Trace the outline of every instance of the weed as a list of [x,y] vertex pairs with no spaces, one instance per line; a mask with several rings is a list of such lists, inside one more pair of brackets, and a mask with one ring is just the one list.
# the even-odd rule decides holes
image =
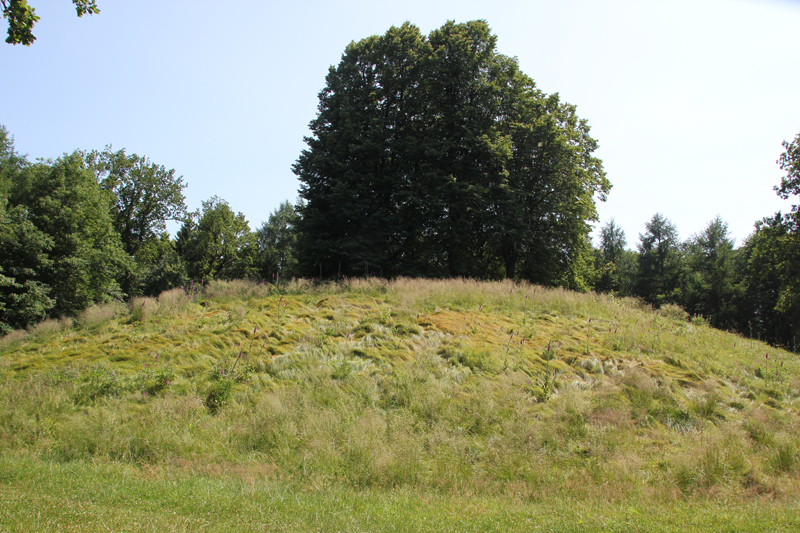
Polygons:
[[170,366],[162,366],[157,368],[147,367],[136,374],[131,380],[131,387],[136,391],[140,391],[144,395],[155,395],[166,389],[169,385],[175,381],[175,374]]
[[136,297],[132,299],[130,306],[130,318],[131,322],[143,322],[155,316],[159,309],[159,305],[156,299],[148,297]]
[[84,370],[78,378],[72,397],[73,402],[77,405],[89,405],[94,403],[99,399],[105,397],[118,395],[123,389],[123,382],[119,373],[101,364],[97,364]]

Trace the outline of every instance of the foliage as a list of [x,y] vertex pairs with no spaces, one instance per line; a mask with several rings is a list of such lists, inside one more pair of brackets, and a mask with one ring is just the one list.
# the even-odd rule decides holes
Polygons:
[[[781,198],[786,199],[793,195],[800,196],[800,132],[792,142],[785,141],[782,143],[784,150],[778,161],[779,166],[786,174],[781,181],[780,187],[776,186],[775,190]],[[798,213],[798,205],[794,205],[791,212]]]
[[665,303],[674,303],[679,301],[680,287],[681,259],[677,228],[670,220],[657,212],[645,225],[646,229],[645,233],[639,235],[640,242],[638,246],[639,254],[636,293],[649,303],[660,306]]
[[123,385],[121,377],[119,373],[102,365],[94,365],[81,373],[76,382],[72,395],[72,399],[75,404],[81,406],[93,404],[99,399],[111,396],[117,396],[123,389]]
[[137,265],[135,272],[131,273],[129,282],[130,288],[128,292],[130,296],[138,295],[157,296],[162,292],[170,289],[185,286],[189,282],[186,266],[177,251],[175,242],[166,231],[157,236],[151,237],[144,241],[135,258]]
[[215,196],[202,204],[202,210],[197,210],[186,219],[177,236],[176,248],[186,267],[190,279],[199,280],[245,278],[253,275],[256,249],[255,239],[249,228],[249,224],[242,213],[235,214],[229,206],[227,202]]
[[0,276],[0,334],[5,334],[14,329],[21,328],[44,319],[56,303],[50,296],[51,288],[41,280],[40,273],[50,268],[52,263],[47,254],[53,245],[52,238],[37,229],[31,221],[26,208],[19,205],[7,211],[7,199],[0,197]]
[[632,296],[636,272],[636,255],[626,249],[627,241],[624,231],[612,218],[601,228],[600,239],[600,248],[597,252],[596,261],[596,268],[598,272],[598,279],[594,286],[595,290],[602,292],[610,292],[624,296]]
[[[777,306],[780,311],[790,318],[794,331],[800,330],[800,208],[799,204],[793,204],[791,213],[783,216],[783,223],[787,228],[787,233],[781,244],[782,249],[780,266],[785,284],[781,292]],[[783,146],[785,150],[778,161],[780,168],[786,172],[777,191],[780,197],[786,199],[791,195],[800,196],[800,133],[791,143],[784,141]]]
[[[745,288],[740,307],[743,311],[739,318],[739,330],[753,336],[797,349],[797,333],[800,329],[800,211],[794,204],[790,213],[777,213],[756,223],[756,228],[742,248],[739,271]],[[779,187],[775,187],[777,194],[785,199],[800,194],[800,134],[791,142],[783,142],[784,152],[778,161],[780,168],[786,172]]]
[[124,251],[112,224],[108,206],[108,199],[86,167],[80,153],[74,153],[52,161],[40,162],[26,166],[19,173],[10,192],[10,202],[27,210],[27,219],[51,241],[46,248],[43,240],[41,250],[47,253],[49,265],[35,269],[34,280],[50,287],[49,295],[55,302],[51,312],[57,315],[78,313],[94,302],[103,302],[120,295],[119,278],[130,269],[130,259]]
[[739,299],[742,292],[736,269],[736,254],[733,240],[728,235],[728,225],[718,216],[700,233],[692,236],[686,244],[686,255],[685,259],[686,273],[683,283],[682,302],[686,310],[693,315],[700,315],[706,318],[712,326],[724,329],[734,329],[737,325]]
[[32,164],[17,154],[5,128],[0,128],[0,253],[0,330],[26,327],[47,316],[74,315],[93,303],[104,302],[121,295],[117,280],[130,270],[130,259],[121,248],[118,235],[114,231],[108,209],[108,199],[86,167],[80,154],[65,155],[54,161],[42,161]]
[[[35,9],[29,5],[27,0],[0,0],[0,4],[3,9],[3,17],[8,20],[8,35],[6,42],[10,44],[21,44],[28,46],[34,42],[36,38],[32,33],[33,26],[41,19],[35,13]],[[96,4],[96,0],[71,0],[75,6],[78,18],[86,14],[96,14],[100,12]]]
[[147,158],[135,154],[127,155],[124,149],[114,152],[108,145],[103,152],[93,151],[86,155],[87,166],[93,170],[102,189],[111,193],[113,198],[111,210],[114,226],[128,254],[135,258],[145,241],[157,237],[166,230],[166,221],[182,220],[186,213],[185,199],[182,191],[186,186],[182,177],[176,177],[174,169],[167,170],[164,166],[153,163]]
[[269,218],[257,231],[255,237],[257,241],[257,260],[262,278],[269,279],[278,276],[284,279],[289,279],[297,275],[297,264],[296,251],[298,215],[295,209],[288,201],[284,201],[270,214]]
[[752,337],[787,345],[793,344],[794,336],[791,319],[780,309],[779,304],[789,281],[784,275],[786,244],[790,232],[782,216],[778,215],[757,222],[755,232],[749,236],[740,254],[740,270],[745,288],[741,305],[742,311],[739,320],[739,330]]
[[482,20],[463,24],[449,22],[426,37],[412,24],[392,28],[385,34],[349,44],[339,65],[331,69],[320,97],[319,114],[311,124],[312,136],[293,169],[301,181],[298,257],[300,272],[307,276],[353,276],[364,274],[527,278],[544,283],[581,286],[590,252],[587,221],[596,218],[594,195],[604,196],[610,187],[599,160],[591,156],[596,147],[585,121],[576,116],[575,108],[537,90],[533,81],[519,70],[516,60],[496,53],[496,39]]

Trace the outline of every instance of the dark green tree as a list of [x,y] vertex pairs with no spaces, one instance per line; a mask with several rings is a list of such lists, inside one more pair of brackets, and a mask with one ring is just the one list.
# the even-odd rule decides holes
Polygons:
[[739,253],[739,269],[744,291],[739,304],[740,313],[738,329],[746,335],[775,344],[789,345],[796,349],[791,317],[784,312],[779,303],[787,288],[786,267],[786,242],[790,237],[790,228],[785,222],[784,216],[779,213],[774,216],[757,222],[755,232],[750,235]]
[[692,236],[685,245],[686,273],[683,281],[682,304],[687,312],[705,317],[713,327],[725,329],[733,329],[737,327],[738,301],[742,293],[736,270],[736,253],[733,240],[728,235],[728,225],[717,215],[701,233]]
[[55,301],[50,297],[51,287],[42,281],[53,265],[47,254],[53,247],[53,240],[34,226],[25,207],[16,206],[8,210],[6,198],[0,198],[0,334],[41,321],[55,305]]
[[175,242],[166,231],[157,238],[151,238],[144,242],[137,256],[137,262],[141,265],[146,265],[146,268],[141,269],[140,278],[138,282],[138,289],[143,295],[156,296],[162,292],[170,289],[187,285],[189,281],[186,265],[178,253]]
[[627,241],[624,230],[612,219],[601,228],[600,239],[600,247],[598,251],[596,265],[598,272],[598,279],[595,285],[596,290],[602,292],[610,292],[623,296],[631,296],[636,274],[636,254],[626,249]]
[[[422,268],[427,273],[429,248],[413,240],[429,230],[421,213],[424,206],[415,186],[425,148],[416,143],[422,123],[423,103],[413,89],[423,77],[420,71],[427,47],[417,28],[405,23],[401,28],[392,28],[384,38],[372,37],[349,45],[339,65],[328,73],[326,86],[320,94],[319,114],[311,124],[313,136],[306,139],[309,148],[303,151],[294,168],[301,181],[301,196],[306,202],[300,209],[298,252],[299,269],[304,274],[313,277],[322,263],[324,276],[332,276],[336,271],[350,277],[363,273],[366,265],[385,269],[387,274],[402,269]],[[424,225],[413,235],[406,235],[404,230],[415,223]]]
[[257,261],[262,279],[270,279],[278,275],[282,278],[288,279],[296,275],[297,271],[296,248],[297,235],[296,228],[298,216],[293,206],[288,201],[284,201],[270,215],[268,221],[264,222],[261,227],[256,233],[257,248],[258,252]]
[[[3,17],[8,20],[8,34],[6,42],[10,44],[22,44],[28,47],[36,38],[32,32],[34,25],[39,21],[39,17],[35,13],[35,9],[29,5],[28,0],[0,0],[0,6],[2,6]],[[100,13],[99,9],[96,5],[96,0],[72,0],[77,12],[77,16],[82,17],[85,13],[90,15]]]
[[649,303],[660,306],[666,303],[677,303],[680,298],[681,252],[677,229],[675,225],[667,218],[657,212],[646,225],[646,232],[639,235],[640,241],[638,248],[639,253],[636,289],[636,294]]
[[[748,311],[740,320],[740,329],[770,342],[787,346],[796,350],[800,325],[800,206],[794,204],[790,213],[778,213],[757,223],[755,232],[748,239],[743,251],[743,269],[746,288],[743,307]],[[800,134],[791,142],[783,141],[784,152],[777,162],[786,173],[776,191],[784,200],[800,194]]]
[[28,163],[25,157],[19,156],[14,149],[14,141],[4,126],[0,125],[0,335],[17,328],[23,328],[44,318],[55,303],[49,296],[51,288],[40,280],[39,273],[47,271],[52,265],[47,255],[53,244],[52,239],[36,228],[31,221],[27,209],[23,206],[9,206],[8,197],[15,183]]
[[215,196],[202,203],[202,209],[193,213],[186,219],[177,236],[176,249],[186,267],[190,280],[207,281],[213,279],[226,279],[247,278],[255,274],[256,242],[243,213],[235,214],[226,201]]
[[[783,215],[781,223],[785,226],[787,233],[781,244],[782,251],[781,258],[781,268],[784,285],[778,304],[778,309],[789,317],[796,335],[800,330],[800,205],[794,203],[790,214]],[[784,199],[800,196],[800,133],[790,142],[784,141],[783,146],[785,150],[778,160],[779,167],[787,174],[782,178],[780,187],[775,188],[780,197]]]
[[520,72],[516,60],[495,53],[496,38],[483,21],[460,24],[449,22],[425,38],[411,23],[349,45],[338,66],[331,69],[320,97],[319,114],[311,124],[312,135],[294,168],[301,181],[301,197],[306,201],[300,210],[298,254],[300,272],[311,277],[323,266],[323,275],[341,274],[352,276],[368,271],[392,275],[519,277],[551,284],[586,286],[582,278],[592,267],[587,221],[596,218],[594,195],[602,197],[610,187],[599,160],[591,156],[596,147],[585,122],[576,116],[574,107],[539,92],[532,80]]

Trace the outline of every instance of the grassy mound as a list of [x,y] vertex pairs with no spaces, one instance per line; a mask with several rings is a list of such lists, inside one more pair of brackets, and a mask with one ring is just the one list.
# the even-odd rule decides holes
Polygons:
[[5,459],[0,471],[19,471],[19,464],[128,468],[178,479],[229,479],[297,490],[400,491],[446,498],[487,498],[515,503],[581,501],[599,505],[638,501],[664,507],[694,499],[748,506],[767,500],[787,511],[800,493],[799,363],[792,354],[707,327],[674,307],[655,312],[637,301],[510,283],[398,279],[394,281],[360,280],[320,285],[297,281],[280,287],[236,281],[170,291],[160,297],[91,308],[75,321],[50,321],[4,338],[0,350],[0,453]]

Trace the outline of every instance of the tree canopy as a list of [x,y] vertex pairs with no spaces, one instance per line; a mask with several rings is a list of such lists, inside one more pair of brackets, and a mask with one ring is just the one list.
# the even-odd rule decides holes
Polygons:
[[260,276],[264,279],[275,279],[278,275],[282,278],[290,278],[295,275],[296,265],[295,251],[297,236],[295,227],[299,218],[295,209],[288,201],[284,201],[270,215],[268,219],[257,231],[255,235],[257,246],[257,260]]
[[177,250],[181,257],[186,262],[189,277],[194,280],[246,278],[254,274],[254,265],[256,252],[255,239],[249,228],[249,224],[242,213],[234,213],[226,201],[215,196],[202,203],[202,210],[197,210],[188,217],[179,231],[176,244]]
[[650,303],[658,305],[677,302],[679,297],[679,280],[681,265],[680,245],[677,228],[669,219],[657,212],[646,225],[646,233],[640,234],[639,253],[639,279],[637,283],[637,293]]
[[0,331],[24,326],[49,316],[73,315],[91,304],[122,296],[119,280],[131,267],[132,260],[124,251],[112,222],[107,193],[101,189],[81,153],[66,154],[55,160],[41,160],[32,164],[14,150],[13,141],[4,127],[0,127]]
[[313,135],[293,168],[301,182],[302,204],[298,224],[299,267],[305,275],[361,274],[365,270],[388,275],[468,276],[485,278],[520,277],[539,282],[585,288],[580,269],[591,253],[588,222],[596,219],[595,196],[603,200],[610,187],[599,160],[592,155],[597,146],[585,121],[578,117],[574,106],[560,102],[558,95],[544,95],[519,68],[516,60],[496,53],[496,38],[483,20],[459,24],[449,22],[426,37],[411,23],[348,45],[338,66],[331,68],[320,96],[318,117],[310,124]]
[[87,163],[94,171],[102,189],[112,193],[112,215],[115,228],[119,234],[128,254],[135,257],[144,242],[156,237],[166,229],[166,222],[182,220],[186,214],[185,198],[182,191],[186,187],[182,176],[176,177],[173,169],[167,170],[164,166],[153,163],[146,157],[141,157],[135,154],[127,155],[124,149],[114,152],[108,145],[103,152],[93,151],[86,155]]

